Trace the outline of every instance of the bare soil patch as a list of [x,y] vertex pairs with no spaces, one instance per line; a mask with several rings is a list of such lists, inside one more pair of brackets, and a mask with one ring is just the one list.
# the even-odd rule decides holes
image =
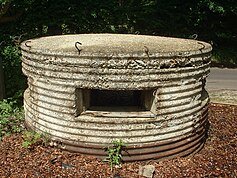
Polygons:
[[137,162],[129,163],[123,163],[121,168],[114,168],[112,172],[108,164],[95,158],[75,153],[72,153],[48,146],[45,146],[41,143],[36,144],[28,149],[22,147],[22,134],[16,134],[4,137],[0,144],[0,148],[1,152],[0,157],[0,177],[4,178],[15,177],[65,177],[86,177],[125,178],[130,178],[143,177],[138,175],[139,170],[139,166],[150,164],[155,166],[155,170],[154,177],[203,177],[237,177],[237,106],[214,104],[210,104],[209,109],[209,118],[210,126],[207,139],[203,149],[197,154],[182,158],[178,158],[170,160],[158,161]]

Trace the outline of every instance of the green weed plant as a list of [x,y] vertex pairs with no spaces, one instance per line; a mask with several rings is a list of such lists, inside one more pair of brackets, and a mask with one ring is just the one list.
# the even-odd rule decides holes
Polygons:
[[31,148],[36,145],[42,145],[47,146],[49,144],[50,138],[49,134],[47,133],[40,133],[33,131],[24,131],[22,135],[23,139],[22,146],[23,148],[27,148],[27,149]]
[[116,140],[112,141],[112,146],[108,146],[106,149],[106,150],[108,156],[104,161],[108,162],[111,169],[112,170],[115,165],[121,165],[122,161],[122,151],[125,149],[126,145],[122,140]]
[[23,133],[23,138],[22,147],[27,148],[29,148],[34,145],[40,142],[41,142],[42,138],[42,135],[41,134],[34,131],[26,131],[24,132]]

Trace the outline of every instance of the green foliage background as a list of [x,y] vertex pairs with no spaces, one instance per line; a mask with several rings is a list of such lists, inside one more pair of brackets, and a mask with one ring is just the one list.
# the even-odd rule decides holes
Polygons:
[[[188,38],[193,34],[198,34],[198,39],[213,43],[215,59],[219,62],[233,66],[237,65],[237,44],[237,40],[236,36],[237,28],[236,22],[237,16],[237,0],[192,0],[169,0],[103,0],[99,1],[89,0],[59,0],[55,1],[51,0],[0,0],[0,54],[3,60],[7,97],[13,96],[16,92],[25,88],[26,84],[26,80],[21,71],[20,54],[19,44],[24,40],[37,37],[51,35],[77,33],[130,33],[171,36]],[[13,17],[13,19],[7,21],[8,17]]]

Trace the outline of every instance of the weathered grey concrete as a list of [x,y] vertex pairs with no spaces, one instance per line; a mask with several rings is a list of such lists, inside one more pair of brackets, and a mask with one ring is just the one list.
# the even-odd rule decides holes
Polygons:
[[[158,159],[169,157],[183,156],[201,148],[206,127],[208,95],[205,89],[205,80],[209,72],[212,47],[207,43],[193,40],[152,36],[108,34],[86,34],[84,35],[71,35],[47,37],[29,40],[21,44],[23,73],[28,77],[29,86],[24,95],[26,124],[30,127],[41,132],[47,132],[60,145],[66,149],[100,157],[105,157],[104,149],[112,140],[121,139],[127,144],[128,154],[123,157],[127,161],[135,160]],[[101,90],[106,95],[115,96],[109,91],[133,91],[128,93],[140,92],[140,105],[125,107],[126,103],[122,106],[111,107],[109,103],[105,106],[91,104],[95,90]]]

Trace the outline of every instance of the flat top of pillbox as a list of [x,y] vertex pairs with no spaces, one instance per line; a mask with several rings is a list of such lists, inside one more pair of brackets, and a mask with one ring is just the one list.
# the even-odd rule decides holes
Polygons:
[[144,55],[148,54],[152,55],[159,54],[169,54],[173,55],[177,53],[192,53],[196,54],[206,52],[210,52],[212,49],[211,45],[205,42],[195,40],[191,39],[187,39],[167,37],[155,36],[143,35],[121,34],[75,34],[71,35],[64,35],[43,37],[34,39],[27,40],[20,45],[23,50],[41,53],[45,53],[65,55],[83,55],[123,55],[138,55],[142,54]]

